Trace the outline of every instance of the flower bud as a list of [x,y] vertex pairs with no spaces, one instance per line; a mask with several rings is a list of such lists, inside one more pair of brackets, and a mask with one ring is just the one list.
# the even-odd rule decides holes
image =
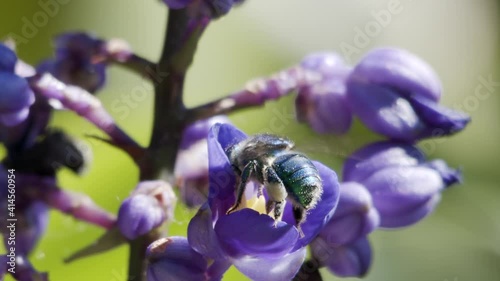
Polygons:
[[65,83],[78,86],[90,92],[94,93],[103,86],[106,78],[106,66],[104,62],[94,63],[93,56],[99,53],[105,43],[101,40],[85,33],[76,33],[65,33],[58,36],[55,40],[56,49],[55,58],[44,61],[37,68],[37,72],[49,72],[57,78]]
[[301,62],[301,67],[308,71],[315,73],[321,77],[320,81],[316,83],[312,83],[299,89],[295,105],[297,114],[297,119],[301,122],[308,123],[317,133],[327,133],[342,134],[348,131],[352,122],[352,115],[346,99],[346,91],[345,80],[351,70],[338,55],[329,53],[312,54],[306,58]]
[[0,123],[6,126],[14,126],[20,123],[26,119],[29,113],[29,108],[35,102],[34,94],[26,80],[12,73],[0,71],[0,85],[3,85],[0,89]]
[[430,213],[436,206],[439,201],[441,191],[450,185],[460,181],[460,172],[454,169],[449,168],[443,160],[437,160],[426,163],[423,154],[415,147],[407,144],[395,142],[379,142],[367,146],[355,152],[349,157],[344,166],[344,181],[355,181],[364,186],[371,193],[374,205],[380,215],[381,221],[380,226],[390,228],[407,226],[415,223]]
[[124,236],[131,240],[136,238],[149,232],[153,229],[161,225],[165,221],[173,218],[173,212],[175,205],[176,197],[170,185],[160,180],[154,181],[145,181],[138,184],[131,196],[124,200],[119,210],[117,223],[120,230]]
[[207,269],[207,261],[198,253],[191,248],[186,238],[182,237],[169,237],[160,239],[152,243],[148,248],[146,254],[148,262],[147,275],[147,280],[150,281],[176,280],[191,281],[195,281],[206,280],[205,273]]
[[443,107],[438,104],[441,94],[441,87],[439,79],[430,66],[419,58],[408,52],[398,49],[385,48],[374,50],[367,54],[354,69],[347,80],[347,99],[353,111],[362,121],[370,129],[389,138],[411,142],[423,138],[450,135],[463,129],[470,120],[466,114]]
[[320,236],[324,239],[326,243],[336,246],[348,244],[353,242],[367,235],[374,230],[380,224],[380,218],[378,213],[372,204],[372,198],[370,193],[360,184],[353,182],[345,182],[340,184],[340,195],[339,204],[334,214],[330,220],[320,233]]

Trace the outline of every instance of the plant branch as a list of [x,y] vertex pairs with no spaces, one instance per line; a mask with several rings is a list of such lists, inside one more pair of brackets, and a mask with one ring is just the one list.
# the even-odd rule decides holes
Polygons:
[[[186,112],[183,100],[184,81],[186,73],[193,59],[199,39],[212,17],[211,10],[207,9],[205,1],[196,1],[185,9],[175,10],[169,10],[168,20],[163,50],[160,60],[157,65],[156,73],[167,73],[167,75],[155,83],[155,90],[153,128],[150,143],[143,157],[137,161],[140,171],[140,180],[147,180],[165,178],[168,182],[173,182],[173,170],[182,135],[186,122]],[[146,281],[146,269],[147,265],[145,254],[147,246],[159,238],[159,233],[153,232],[130,242],[129,272],[128,276],[129,280]]]
[[307,86],[320,80],[321,78],[317,73],[313,73],[298,66],[286,69],[266,78],[259,78],[249,82],[245,88],[227,96],[200,106],[192,108],[187,111],[187,123],[190,124],[196,121],[217,115],[230,113],[242,109],[255,107],[264,105],[266,101],[278,99],[299,89],[299,88]]

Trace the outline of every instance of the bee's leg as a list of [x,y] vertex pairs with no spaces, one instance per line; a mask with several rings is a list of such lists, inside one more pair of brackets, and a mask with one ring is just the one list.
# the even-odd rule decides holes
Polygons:
[[255,170],[257,166],[257,165],[256,161],[250,161],[250,162],[246,164],[241,174],[238,187],[237,190],[237,198],[235,203],[225,214],[229,214],[236,210],[239,206],[242,200],[242,197],[245,191],[245,188],[248,181],[251,175]]
[[266,205],[266,214],[268,214],[268,215],[274,210],[275,206],[275,204],[276,202],[271,200],[267,200]]
[[285,187],[283,183],[279,177],[276,173],[273,168],[268,168],[266,172],[266,185],[267,191],[269,198],[269,200],[266,205],[266,211],[269,213],[271,210],[270,206],[274,206],[274,212],[275,226],[277,223],[282,217],[285,205],[285,200],[287,196],[287,192]]
[[306,210],[303,208],[299,206],[293,206],[293,214],[297,224],[297,228],[299,232],[301,238],[304,237],[304,234],[301,228],[301,224],[305,221],[306,215]]

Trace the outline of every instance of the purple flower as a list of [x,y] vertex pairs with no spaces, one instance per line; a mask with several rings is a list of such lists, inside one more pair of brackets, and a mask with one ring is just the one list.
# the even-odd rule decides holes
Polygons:
[[119,210],[117,222],[118,227],[124,236],[131,240],[149,232],[160,225],[167,220],[173,218],[173,210],[175,206],[176,197],[170,185],[160,180],[155,181],[148,181],[140,182],[129,198],[124,200]]
[[17,57],[14,51],[4,44],[0,43],[0,72],[7,72],[14,73],[15,68],[17,61]]
[[314,259],[318,261],[321,266],[325,266],[336,275],[342,277],[361,277],[365,276],[371,266],[372,254],[370,243],[366,237],[361,238],[349,244],[337,246],[328,243],[321,237],[319,237],[311,243],[311,251]]
[[30,106],[35,102],[34,94],[26,80],[15,73],[15,68],[18,60],[14,52],[4,44],[0,44],[0,85],[2,85],[0,92],[0,126],[4,126],[11,127],[19,124],[27,118]]
[[207,137],[211,126],[217,123],[230,123],[229,119],[225,116],[216,116],[211,118],[198,121],[188,127],[184,131],[183,136],[177,157],[174,172],[176,180],[176,185],[179,187],[182,200],[190,207],[199,206],[203,204],[206,200],[208,195],[208,160]]
[[300,267],[305,256],[305,246],[309,244],[331,217],[337,204],[339,195],[337,178],[335,172],[318,162],[314,162],[323,181],[323,195],[316,207],[309,212],[307,219],[301,226],[304,236],[300,239],[292,212],[291,204],[287,203],[282,220],[276,223],[269,215],[265,214],[265,200],[262,196],[257,199],[257,190],[255,184],[249,184],[242,205],[247,207],[229,214],[225,214],[236,200],[235,193],[236,178],[224,149],[245,139],[247,135],[228,124],[216,124],[211,130],[208,137],[209,165],[209,195],[208,202],[200,208],[197,214],[191,221],[188,228],[188,239],[194,250],[207,257],[214,259],[217,266],[223,263],[232,264],[248,277],[254,280],[290,280],[296,273]]
[[404,143],[386,141],[369,145],[353,153],[344,164],[343,182],[356,182],[364,186],[371,193],[374,205],[380,215],[380,226],[390,228],[407,226],[416,223],[430,213],[436,206],[440,199],[441,191],[452,184],[460,182],[461,176],[459,171],[450,168],[441,160],[426,162],[424,154],[415,147]]
[[338,55],[331,53],[320,53],[307,56],[301,63],[301,67],[320,76],[321,80],[316,83],[312,83],[299,89],[296,104],[297,119],[301,122],[308,123],[317,133],[327,133],[342,134],[348,131],[352,122],[352,114],[346,99],[346,90],[345,81],[351,70]]
[[324,241],[333,246],[338,246],[352,243],[359,239],[364,237],[376,229],[380,222],[380,218],[378,212],[373,206],[372,197],[368,190],[363,186],[354,182],[340,183],[340,198],[336,211],[331,219],[321,231],[319,235]]
[[55,58],[44,61],[37,68],[37,72],[49,72],[57,78],[65,83],[78,86],[88,91],[93,93],[100,89],[104,84],[106,77],[106,66],[104,62],[96,62],[92,60],[96,54],[100,54],[105,46],[105,42],[93,36],[83,33],[64,33],[55,38]]
[[470,120],[466,114],[443,107],[438,104],[441,94],[441,87],[439,79],[430,66],[414,55],[404,50],[387,48],[373,50],[369,53],[359,62],[350,75],[347,82],[347,98],[352,111],[372,130],[393,139],[411,142],[422,138],[435,137],[453,134],[463,129]]
[[206,280],[205,272],[207,269],[207,262],[205,258],[191,248],[186,238],[182,237],[170,237],[160,239],[154,242],[148,247],[146,255],[147,255],[148,266],[147,271],[147,280],[150,281],[176,280],[191,281],[199,281]]

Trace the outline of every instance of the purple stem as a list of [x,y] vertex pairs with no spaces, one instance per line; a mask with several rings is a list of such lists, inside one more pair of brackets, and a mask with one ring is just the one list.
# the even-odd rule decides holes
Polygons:
[[299,66],[295,66],[284,70],[265,78],[260,78],[250,81],[245,88],[230,95],[214,101],[188,110],[188,123],[192,123],[199,120],[222,114],[226,114],[240,109],[264,105],[266,101],[278,99],[301,88],[312,84],[322,79],[317,73],[306,70]]
[[120,128],[118,126],[110,115],[103,106],[100,100],[85,90],[79,87],[67,85],[54,77],[47,72],[42,75],[31,78],[30,82],[33,88],[37,90],[37,93],[48,99],[54,99],[60,102],[66,108],[75,112],[87,120],[106,133],[113,141],[116,145],[128,145],[140,147],[139,145]]

